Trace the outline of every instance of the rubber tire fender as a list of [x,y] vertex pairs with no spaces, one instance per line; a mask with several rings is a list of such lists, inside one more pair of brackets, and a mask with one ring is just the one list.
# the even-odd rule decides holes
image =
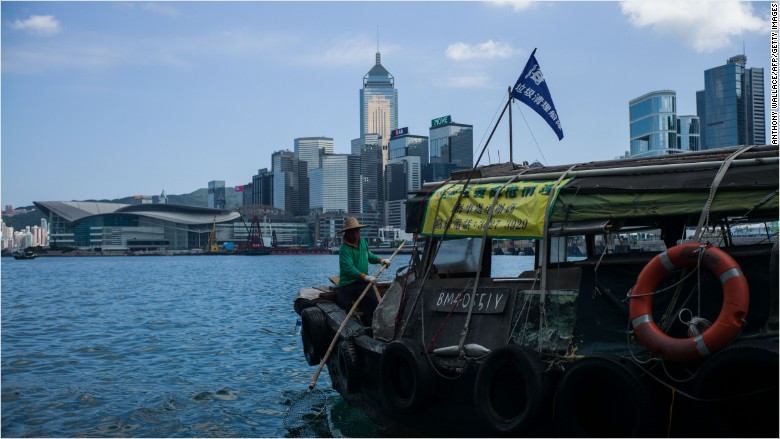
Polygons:
[[342,391],[348,394],[358,393],[361,388],[360,365],[357,350],[352,340],[342,340],[338,345],[338,350],[337,354],[338,364],[337,384]]
[[380,361],[380,371],[381,385],[384,395],[393,406],[403,412],[411,412],[416,410],[428,401],[433,391],[435,376],[429,365],[424,353],[424,349],[420,343],[410,339],[399,339],[388,344],[383,351]]
[[317,305],[317,301],[309,299],[302,298],[298,298],[294,301],[294,305],[293,307],[297,314],[301,315],[303,310]]
[[648,387],[643,383],[637,366],[631,363],[623,363],[617,357],[607,356],[595,356],[581,359],[569,367],[563,375],[557,389],[554,405],[554,420],[560,437],[630,437],[655,436],[654,431],[658,424],[655,420],[655,406]]
[[529,432],[540,419],[543,411],[548,405],[552,392],[552,388],[549,378],[544,372],[546,368],[537,353],[529,349],[516,345],[511,345],[494,350],[488,355],[478,371],[474,387],[474,401],[478,414],[493,432],[499,435]]
[[329,329],[327,325],[325,313],[317,306],[303,309],[301,316],[302,323],[301,334],[304,354],[308,365],[313,366],[319,364],[324,355],[330,340],[328,339]]
[[772,343],[774,347],[745,344],[733,345],[715,354],[704,362],[697,372],[694,384],[694,395],[698,398],[711,401],[697,401],[696,410],[701,419],[708,419],[707,423],[701,423],[699,433],[704,436],[717,437],[778,437],[778,353],[775,339]]

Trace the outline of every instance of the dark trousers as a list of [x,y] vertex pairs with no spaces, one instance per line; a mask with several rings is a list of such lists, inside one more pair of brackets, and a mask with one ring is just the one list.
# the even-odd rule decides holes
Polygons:
[[[344,286],[338,288],[337,302],[339,306],[348,311],[349,311],[354,303],[370,283],[362,280],[357,280],[351,284]],[[371,327],[374,311],[378,305],[378,301],[372,287],[369,287],[369,289],[361,301],[358,309],[363,312],[364,317],[363,321],[366,326]]]

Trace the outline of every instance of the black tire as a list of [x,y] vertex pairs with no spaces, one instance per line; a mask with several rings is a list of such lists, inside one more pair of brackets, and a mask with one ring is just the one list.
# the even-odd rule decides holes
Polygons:
[[319,308],[315,306],[303,310],[301,314],[302,325],[301,334],[303,345],[303,349],[308,365],[312,366],[319,364],[329,344],[328,336],[329,332],[324,312]]
[[361,388],[359,361],[357,350],[352,340],[343,340],[338,344],[337,361],[336,379],[333,384],[337,391],[342,393],[351,394],[359,392]]
[[776,349],[753,345],[734,345],[714,354],[704,362],[698,371],[694,386],[694,395],[709,402],[696,401],[696,405],[699,418],[707,421],[699,423],[700,433],[705,436],[730,437],[778,437],[778,353]]
[[316,306],[317,302],[314,300],[299,298],[294,301],[294,309],[298,315],[301,315],[303,310],[312,307]]
[[568,368],[562,377],[556,393],[554,406],[555,422],[560,436],[569,437],[631,437],[654,436],[656,426],[654,404],[648,388],[643,382],[636,366],[630,363],[622,363],[619,359],[612,357],[589,357],[578,361]]
[[544,373],[545,368],[537,353],[515,345],[511,345],[496,350],[490,353],[478,371],[474,391],[474,399],[478,414],[493,432],[501,435],[506,434],[529,432],[540,419],[542,412],[548,405],[552,391],[549,379]]
[[392,342],[386,346],[380,360],[380,367],[381,383],[384,395],[393,406],[403,412],[411,412],[417,410],[428,400],[432,393],[435,377],[424,355],[424,350],[420,344],[411,340],[401,339]]

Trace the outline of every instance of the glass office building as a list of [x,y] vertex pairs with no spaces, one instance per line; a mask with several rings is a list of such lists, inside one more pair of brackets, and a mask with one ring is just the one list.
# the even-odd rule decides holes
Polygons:
[[252,177],[252,202],[248,204],[258,205],[272,206],[274,201],[273,196],[273,173],[268,171],[266,167],[258,170],[258,173]]
[[225,181],[218,180],[208,182],[208,207],[211,208],[224,209],[226,204]]
[[385,210],[385,225],[404,230],[406,225],[406,201],[409,196],[409,191],[415,191],[420,189],[421,185],[421,162],[420,157],[411,155],[389,159],[385,170],[387,189],[386,187],[387,198]]
[[273,207],[280,209],[292,215],[307,215],[309,208],[309,181],[307,165],[305,161],[298,160],[292,151],[286,150],[272,153],[272,163]]
[[294,139],[294,155],[300,160],[306,161],[309,171],[320,167],[320,156],[323,154],[333,154],[333,138],[323,137],[306,137],[304,138],[298,138]]
[[431,127],[429,131],[429,145],[430,163],[445,164],[451,164],[458,168],[469,168],[473,167],[473,125],[451,123]]
[[391,132],[397,128],[398,112],[398,93],[394,86],[394,78],[381,64],[380,53],[376,52],[376,65],[363,77],[363,87],[360,91],[360,137],[362,138],[368,134],[373,133],[381,136],[382,158],[382,165],[386,164],[388,153],[388,144]]
[[745,68],[747,59],[743,54],[728,58],[727,64],[704,71],[704,90],[697,93],[697,112],[702,124],[702,149],[709,149],[740,145],[765,144],[764,83],[763,68]]
[[669,90],[662,90],[649,93],[629,101],[630,130],[630,155],[633,157],[661,155],[681,152],[678,145],[677,134],[676,99],[676,92]]
[[354,155],[346,154],[324,154],[322,158],[322,165],[320,169],[313,173],[312,189],[312,209],[322,213],[335,212],[358,212],[360,200],[360,158]]
[[[321,187],[316,187],[316,185],[321,183],[321,173],[318,173],[321,166],[321,157],[326,154],[333,154],[333,139],[328,137],[304,137],[294,139],[294,154],[299,163],[299,167],[305,163],[309,186],[307,194],[300,194],[300,203],[304,203],[303,198],[306,198],[307,209],[314,209],[317,202],[313,200],[316,197],[321,197]],[[321,206],[321,199],[319,203]]]
[[408,134],[403,134],[391,137],[389,143],[389,159],[394,159],[406,156],[414,156],[419,157],[421,164],[427,164],[429,159],[428,156],[428,137]]
[[383,213],[384,190],[384,186],[382,138],[377,135],[372,133],[352,140],[351,145],[352,154],[359,157],[360,161],[360,186],[362,202],[360,210],[351,213]]
[[697,116],[687,115],[685,116],[679,116],[677,120],[678,137],[677,135],[678,148],[681,152],[690,151],[698,151],[701,149],[700,144],[700,120]]

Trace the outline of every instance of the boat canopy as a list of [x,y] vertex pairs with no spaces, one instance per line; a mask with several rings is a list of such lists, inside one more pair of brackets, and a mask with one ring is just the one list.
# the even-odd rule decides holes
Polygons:
[[743,148],[738,156],[736,148],[727,148],[708,152],[685,154],[648,159],[632,159],[594,162],[562,167],[525,167],[498,165],[454,173],[448,182],[427,184],[407,202],[407,232],[425,236],[476,237],[484,236],[486,226],[488,238],[542,238],[545,220],[564,234],[565,229],[590,229],[597,223],[603,230],[629,225],[649,225],[672,218],[687,224],[699,218],[713,191],[714,196],[709,204],[709,212],[713,215],[776,220],[778,209],[778,146]]

